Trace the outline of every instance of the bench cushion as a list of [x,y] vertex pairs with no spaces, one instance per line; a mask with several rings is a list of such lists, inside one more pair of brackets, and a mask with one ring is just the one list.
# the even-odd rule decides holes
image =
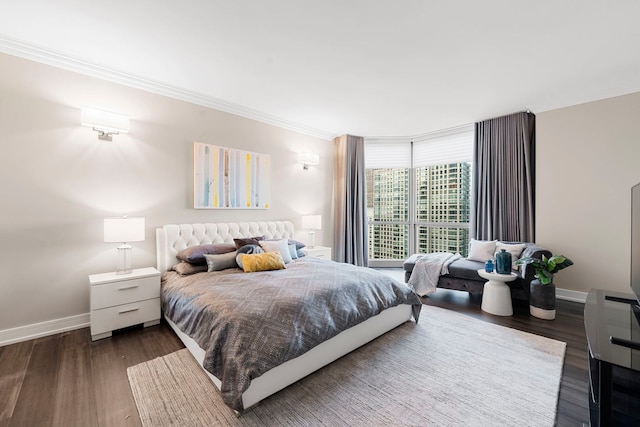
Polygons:
[[473,261],[463,258],[453,262],[449,266],[449,276],[465,279],[472,280],[485,281],[478,275],[477,270],[484,268],[484,262]]
[[[461,258],[451,263],[448,268],[449,272],[449,276],[470,280],[485,281],[477,273],[478,269],[484,268],[484,263]],[[403,269],[410,275],[418,259],[424,256],[424,254],[412,254],[403,264]]]

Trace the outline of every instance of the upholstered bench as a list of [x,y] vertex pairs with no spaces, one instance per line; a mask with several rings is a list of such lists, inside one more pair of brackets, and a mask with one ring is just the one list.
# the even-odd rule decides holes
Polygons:
[[[441,275],[436,287],[482,294],[485,280],[478,275],[477,270],[484,268],[484,263],[486,259],[481,261],[477,259],[461,258],[451,263],[448,268],[449,273],[445,275]],[[513,271],[517,274],[517,279],[507,284],[511,287],[512,298],[516,299],[529,300],[530,288],[529,289],[530,281],[534,279],[535,272],[533,268],[528,268],[524,265]],[[518,258],[527,257],[537,258],[541,259],[542,255],[550,257],[552,252],[533,243],[524,243],[524,248]],[[405,272],[405,282],[408,282],[416,262],[424,254],[412,254],[403,264],[403,268]],[[471,246],[474,242],[485,243],[487,242],[473,241],[470,244],[470,255],[473,252]],[[508,245],[518,244],[518,242],[504,242]]]

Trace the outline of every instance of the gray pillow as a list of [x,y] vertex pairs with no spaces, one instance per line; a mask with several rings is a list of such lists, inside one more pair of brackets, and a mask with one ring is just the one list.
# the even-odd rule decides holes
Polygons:
[[261,246],[249,244],[242,247],[238,250],[236,251],[236,255],[235,262],[239,268],[243,268],[241,260],[242,257],[239,255],[246,254],[255,254],[264,253],[264,251]]
[[243,238],[235,238],[233,239],[236,247],[236,249],[240,249],[244,246],[249,245],[259,245],[259,241],[264,240],[265,240],[265,236],[253,236],[255,237]]
[[201,272],[207,272],[207,264],[193,264],[186,262],[180,262],[172,267],[172,270],[183,276],[185,276]]
[[226,269],[233,268],[237,268],[236,259],[236,251],[222,254],[204,254],[208,268],[207,271],[209,272],[220,271]]
[[236,250],[234,243],[216,243],[214,244],[205,244],[188,247],[179,252],[176,256],[180,261],[188,262],[192,264],[207,264],[203,254],[222,254],[232,252]]

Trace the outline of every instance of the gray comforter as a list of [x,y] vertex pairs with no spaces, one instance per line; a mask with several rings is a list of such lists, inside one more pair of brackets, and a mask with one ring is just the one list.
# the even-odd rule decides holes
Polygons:
[[250,385],[251,381],[271,369],[308,351],[320,343],[390,307],[402,304],[413,304],[413,318],[417,322],[421,307],[421,301],[410,288],[375,270],[351,265],[306,257],[289,264],[285,270],[245,273],[240,268],[208,273],[199,273],[183,277],[174,272],[164,273],[162,281],[162,305],[165,316],[196,341],[205,351],[204,367],[221,381],[221,394],[226,404],[237,411],[243,410],[241,395]]

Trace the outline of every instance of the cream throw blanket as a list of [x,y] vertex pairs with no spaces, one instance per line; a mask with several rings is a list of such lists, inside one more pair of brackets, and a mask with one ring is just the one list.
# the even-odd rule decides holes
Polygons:
[[408,282],[409,286],[413,288],[417,295],[424,296],[435,292],[440,275],[448,274],[448,268],[450,264],[456,260],[461,258],[461,254],[456,254],[445,252],[437,252],[435,253],[425,254],[417,259]]

